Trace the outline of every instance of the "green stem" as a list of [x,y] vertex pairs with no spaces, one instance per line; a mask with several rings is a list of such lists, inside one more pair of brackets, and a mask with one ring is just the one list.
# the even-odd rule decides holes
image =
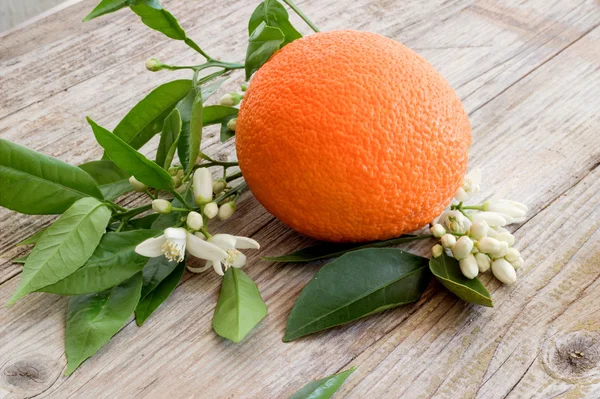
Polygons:
[[229,182],[237,179],[243,177],[242,172],[238,172],[236,173],[235,173],[226,177],[225,180],[227,182]]
[[127,219],[131,218],[152,208],[152,204],[148,204],[136,208],[130,209],[125,212],[119,213],[115,215],[115,217],[122,218],[127,218]]
[[115,210],[117,211],[124,212],[129,210],[130,209],[121,206],[111,201],[107,201],[106,203]]
[[297,7],[293,1],[294,0],[283,0],[289,7],[309,25],[314,32],[320,32],[319,28]]
[[483,211],[484,209],[483,205],[475,205],[471,206],[461,206],[461,209],[466,210],[478,210]]
[[243,182],[238,185],[230,190],[227,191],[223,193],[212,202],[219,204],[222,202],[226,199],[234,195],[240,194],[248,188],[247,183]]
[[145,193],[151,200],[153,200],[157,198],[153,195],[152,194],[149,190],[146,190]]
[[225,72],[232,70],[238,69],[242,69],[246,66],[244,64],[227,62],[216,60],[210,60],[205,63],[198,65],[190,65],[178,66],[162,64],[163,69],[175,70],[190,69],[198,72],[208,68],[218,67],[223,68]]
[[188,210],[192,210],[193,209],[186,201],[177,191],[173,190],[172,192],[171,190],[172,195],[182,203]]
[[213,58],[211,57],[196,44],[192,39],[188,38],[187,37],[184,41],[188,46],[196,51],[209,61],[213,60]]

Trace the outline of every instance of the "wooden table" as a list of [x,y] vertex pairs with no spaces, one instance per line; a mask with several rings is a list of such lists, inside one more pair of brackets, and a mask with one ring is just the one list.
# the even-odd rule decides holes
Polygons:
[[[324,30],[347,28],[375,31],[407,44],[430,60],[456,89],[470,116],[474,133],[469,166],[482,168],[484,179],[482,198],[497,194],[530,204],[529,220],[513,229],[526,262],[515,285],[503,286],[486,274],[482,279],[494,296],[496,306],[491,309],[465,304],[433,283],[419,302],[287,344],[281,342],[286,319],[297,296],[321,265],[278,265],[259,260],[259,255],[280,254],[310,243],[271,217],[249,194],[242,199],[237,216],[222,224],[223,231],[252,236],[264,245],[259,254],[251,254],[246,271],[258,284],[269,307],[269,316],[238,346],[214,335],[210,324],[220,281],[216,275],[186,275],[177,291],[141,329],[131,321],[111,342],[70,377],[63,377],[66,361],[63,347],[66,298],[44,294],[31,295],[10,308],[0,308],[0,397],[159,398],[284,398],[311,380],[355,366],[359,367],[336,397],[361,398],[553,398],[600,398],[600,96],[600,3],[595,0],[441,0],[419,1],[364,0],[344,1],[304,0],[297,3]],[[75,164],[98,158],[101,153],[84,118],[88,114],[102,125],[113,128],[127,110],[155,86],[182,75],[175,73],[148,73],[143,64],[151,55],[174,64],[198,63],[193,51],[146,28],[128,10],[84,24],[79,21],[97,2],[85,0],[70,5],[0,39],[0,136]],[[257,1],[232,2],[169,0],[165,5],[202,46],[227,59],[241,59],[246,50],[246,21]],[[22,216],[0,209],[0,304],[6,302],[18,283],[21,266],[10,262],[27,250],[14,244],[50,222],[50,218]],[[222,145],[212,130],[204,151],[235,159],[232,144]],[[431,244],[421,243],[409,248],[426,255]],[[238,87],[242,75],[237,75],[228,89]]]

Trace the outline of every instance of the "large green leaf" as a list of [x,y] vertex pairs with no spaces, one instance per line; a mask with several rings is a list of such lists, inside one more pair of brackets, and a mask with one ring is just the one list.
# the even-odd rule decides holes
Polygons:
[[188,162],[186,169],[187,174],[190,173],[197,160],[200,153],[200,149],[202,137],[203,122],[202,118],[203,112],[203,100],[201,88],[197,86],[196,91],[196,95],[192,106],[189,135],[187,137],[187,145],[189,149],[188,154]]
[[63,212],[79,199],[86,197],[95,197],[103,200],[103,195],[91,177],[86,173],[77,167],[18,145],[0,138],[0,206],[25,214],[59,214]]
[[82,20],[85,22],[103,15],[114,12],[127,6],[132,0],[103,0]]
[[85,171],[95,180],[103,194],[105,199],[112,200],[132,190],[131,186],[128,180],[130,175],[121,169],[110,160],[100,160],[88,162],[78,166]]
[[266,0],[261,3],[257,7],[250,18],[248,26],[249,35],[251,35],[258,27],[261,23],[265,22],[267,26],[277,27],[284,33],[285,37],[284,45],[288,44],[293,41],[302,37],[302,36],[294,27],[290,22],[288,13],[284,6],[277,0]]
[[142,282],[141,273],[137,273],[125,282],[106,291],[99,293],[70,297],[67,315],[65,338],[66,355],[68,362],[65,375],[70,375],[81,363],[94,354],[104,345],[121,329],[131,316],[139,300]]
[[270,58],[281,46],[285,40],[285,35],[278,27],[267,26],[265,22],[261,22],[250,36],[246,56],[245,64],[246,80],[249,80],[253,73],[257,71],[261,66],[267,62]]
[[182,123],[179,110],[175,107],[171,112],[167,118],[165,119],[156,157],[156,163],[165,169],[170,167],[175,154],[182,127]]
[[190,159],[189,154],[190,149],[189,147],[190,125],[192,117],[192,112],[193,106],[196,96],[196,90],[192,89],[177,105],[177,109],[179,110],[182,123],[182,127],[178,143],[177,151],[180,162],[183,167],[187,168]]
[[68,276],[54,284],[41,288],[39,291],[64,295],[79,295],[100,292],[119,284],[143,269],[149,259],[135,253],[135,247],[146,239],[159,235],[162,231],[152,230],[135,230],[124,232],[110,232],[105,234],[91,256],[84,265]]
[[192,80],[176,80],[164,84],[156,88],[130,110],[128,114],[124,117],[114,130],[114,134],[126,142],[132,147],[136,149],[140,148],[162,129],[165,119],[177,104],[180,101],[187,95],[192,88]]
[[288,342],[303,336],[339,325],[388,309],[416,301],[420,298],[430,279],[427,259],[393,248],[369,248],[348,253],[322,267],[315,276],[303,290],[288,319],[284,341]]
[[111,212],[106,205],[93,198],[88,197],[77,201],[45,231],[28,257],[23,270],[20,283],[8,304],[11,304],[25,295],[57,282],[73,273],[82,266],[90,257],[100,241],[111,216]]
[[154,311],[168,298],[178,285],[184,273],[186,267],[185,262],[181,262],[174,270],[161,281],[145,296],[143,294],[141,299],[135,310],[136,323],[140,327]]
[[233,268],[229,268],[224,275],[220,292],[212,323],[214,329],[217,334],[236,343],[240,342],[267,314],[267,307],[262,299],[257,286],[241,269]]
[[105,150],[107,155],[116,165],[148,186],[164,190],[170,190],[173,186],[173,181],[171,176],[162,168],[148,159],[114,134],[105,129],[97,124],[89,118],[86,118],[91,126],[97,141]]
[[335,257],[342,255],[345,253],[367,248],[377,248],[391,246],[431,237],[427,236],[403,235],[403,236],[381,241],[375,241],[364,243],[327,243],[325,242],[301,249],[285,255],[270,257],[263,257],[264,260],[276,262],[296,263],[307,262]]
[[343,384],[346,380],[357,368],[353,367],[350,369],[312,382],[306,385],[288,399],[328,399],[332,397]]
[[461,299],[465,301],[488,307],[493,307],[493,302],[490,294],[483,284],[477,278],[471,279],[466,278],[461,272],[458,260],[443,253],[440,257],[432,258],[429,262],[429,266],[434,276],[451,292]]
[[233,107],[217,105],[213,105],[204,107],[202,117],[203,125],[206,126],[217,124],[226,123],[232,117],[236,117],[239,111],[237,108]]

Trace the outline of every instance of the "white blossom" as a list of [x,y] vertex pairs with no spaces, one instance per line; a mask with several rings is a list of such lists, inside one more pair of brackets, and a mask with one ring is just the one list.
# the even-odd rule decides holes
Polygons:
[[454,257],[459,260],[467,258],[470,254],[474,244],[472,240],[467,236],[461,236],[457,241],[455,245],[453,246],[452,251]]
[[469,279],[472,279],[478,276],[479,270],[477,262],[474,256],[471,254],[466,257],[466,258],[459,260],[459,264],[462,274]]
[[469,214],[469,217],[473,223],[477,222],[484,221],[491,227],[502,226],[509,224],[509,220],[507,220],[506,216],[502,214],[494,212],[474,212]]
[[456,238],[454,235],[448,234],[446,234],[441,237],[441,243],[444,248],[448,248],[451,249],[456,243]]
[[203,217],[198,212],[192,211],[193,212],[189,212],[186,219],[186,223],[189,228],[195,231],[202,229],[204,225]]
[[464,179],[461,187],[460,187],[455,195],[455,200],[462,202],[467,200],[473,195],[480,191],[481,173],[480,169],[475,169],[467,174]]
[[154,212],[162,214],[167,214],[171,212],[172,208],[172,203],[164,199],[156,199],[152,201],[152,208]]
[[479,271],[482,273],[486,272],[490,268],[491,264],[491,261],[488,255],[485,254],[480,252],[480,253],[475,254],[474,256],[476,260]]
[[212,219],[216,216],[217,216],[219,209],[218,205],[214,202],[210,202],[204,206],[203,212],[206,217],[210,219]]
[[480,240],[482,238],[487,236],[490,229],[489,226],[486,221],[482,220],[483,221],[478,221],[473,223],[470,229],[469,236],[476,240]]
[[208,239],[207,243],[215,246],[226,252],[226,257],[219,260],[208,260],[203,268],[193,268],[188,266],[188,270],[195,273],[203,272],[211,268],[218,274],[222,276],[226,270],[230,267],[240,268],[244,266],[246,262],[246,256],[238,250],[241,249],[259,249],[260,245],[255,240],[245,237],[236,236],[225,234],[216,234]]
[[434,258],[440,257],[442,254],[444,250],[442,246],[439,244],[437,244],[432,247],[432,254]]
[[212,176],[210,172],[207,168],[200,168],[194,172],[193,179],[193,190],[194,198],[196,205],[200,206],[207,203],[211,201],[213,197],[213,183]]
[[504,284],[513,284],[516,280],[516,273],[514,268],[506,259],[501,258],[493,261],[491,268],[493,275]]
[[486,211],[496,212],[509,217],[512,221],[512,223],[519,223],[525,220],[525,217],[528,210],[527,206],[525,204],[515,201],[503,199],[497,200],[489,200],[483,203],[483,210]]
[[464,215],[460,211],[454,210],[445,212],[440,219],[446,227],[448,232],[456,234],[463,234],[467,233],[471,226],[471,221]]
[[438,223],[435,223],[430,229],[430,231],[433,236],[437,238],[441,238],[442,236],[446,234],[446,231],[442,225]]
[[489,254],[498,251],[500,248],[500,241],[494,238],[489,237],[485,237],[481,239],[477,242],[477,244],[478,248],[481,252]]
[[139,192],[145,192],[148,188],[148,186],[138,180],[133,176],[132,175],[129,179],[129,182],[132,187],[134,191]]
[[225,220],[231,217],[234,213],[236,209],[236,205],[234,201],[230,201],[220,206],[218,212],[218,218],[221,220]]

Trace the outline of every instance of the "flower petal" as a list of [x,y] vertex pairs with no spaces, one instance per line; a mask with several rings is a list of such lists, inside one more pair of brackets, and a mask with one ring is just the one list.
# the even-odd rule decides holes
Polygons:
[[200,273],[204,272],[213,267],[213,262],[211,261],[206,261],[204,266],[195,268],[188,265],[187,264],[187,268],[190,272],[195,273]]
[[218,275],[223,276],[224,274],[224,273],[221,262],[219,261],[214,261],[216,262],[212,262],[212,265],[214,270]]
[[221,248],[226,249],[234,249],[236,246],[236,239],[237,238],[232,235],[226,234],[216,234],[208,239],[208,243],[209,242]]
[[239,252],[238,252],[235,257],[233,262],[232,267],[239,268],[243,267],[246,263],[246,257],[243,253]]
[[255,240],[247,237],[239,236],[235,236],[236,241],[235,248],[240,249],[258,249],[260,248],[260,244]]
[[143,256],[148,257],[155,257],[163,255],[161,248],[166,241],[166,236],[162,235],[154,238],[150,238],[137,245],[135,249],[135,252]]
[[227,258],[227,253],[216,245],[212,243],[203,240],[188,232],[187,237],[187,252],[194,256],[198,258],[214,261],[221,261]]

